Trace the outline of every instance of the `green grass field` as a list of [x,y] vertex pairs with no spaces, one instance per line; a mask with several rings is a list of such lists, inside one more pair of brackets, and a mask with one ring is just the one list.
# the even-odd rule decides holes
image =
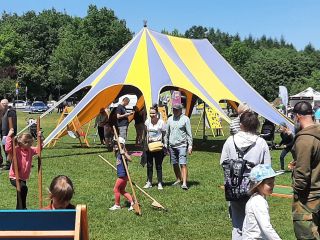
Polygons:
[[[142,217],[137,216],[132,212],[128,212],[126,208],[119,211],[112,212],[107,209],[113,205],[113,187],[116,177],[115,171],[98,157],[98,153],[114,163],[114,156],[104,148],[94,143],[93,138],[94,129],[91,127],[89,140],[91,145],[89,149],[79,147],[79,142],[67,136],[61,139],[54,148],[44,150],[42,154],[43,158],[43,195],[47,198],[47,189],[53,177],[60,174],[68,175],[73,181],[76,193],[72,201],[73,204],[87,204],[88,208],[90,239],[102,240],[107,239],[207,239],[230,239],[231,225],[223,190],[219,187],[223,182],[223,174],[219,163],[220,153],[226,136],[213,138],[211,135],[203,145],[201,140],[202,134],[201,130],[195,137],[193,155],[189,157],[189,191],[184,191],[178,187],[170,186],[175,179],[173,171],[169,161],[169,157],[165,157],[163,164],[164,190],[160,191],[155,187],[147,191],[169,210],[166,213],[152,208],[150,200],[137,191],[137,196],[142,208]],[[294,239],[291,216],[291,199],[268,197],[272,225],[283,239]],[[10,184],[8,178],[8,171],[2,171],[0,182],[0,209],[14,209],[16,204],[15,190]],[[28,184],[29,190],[27,202],[29,209],[38,209],[37,164],[35,157],[30,180]],[[134,157],[130,167],[132,178],[138,185],[144,186],[146,178],[146,169],[139,164],[140,158]],[[56,113],[52,113],[43,119],[42,125],[46,137],[54,127],[60,115]],[[291,185],[291,173],[286,173],[276,178],[276,184]],[[279,170],[279,157],[281,150],[272,150],[273,168]],[[128,150],[135,150],[133,140],[135,136],[134,129],[130,126],[129,133]],[[31,115],[19,112],[18,116],[20,129],[25,126],[25,118]],[[191,120],[194,134],[200,116],[193,116]],[[224,123],[224,132],[228,136],[228,125]],[[154,170],[154,184],[157,175]],[[287,163],[292,157],[287,155]],[[49,199],[45,198],[43,202],[47,203]],[[97,137],[95,143],[99,142]]]

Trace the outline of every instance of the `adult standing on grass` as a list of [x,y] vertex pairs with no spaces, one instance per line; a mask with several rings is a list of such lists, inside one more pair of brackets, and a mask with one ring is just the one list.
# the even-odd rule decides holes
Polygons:
[[[9,126],[9,119],[11,116],[13,124],[14,134],[15,136],[17,133],[17,116],[16,111],[13,107],[9,106],[8,105],[8,101],[7,99],[3,99],[1,102],[5,107],[5,112],[2,118],[2,125],[1,129],[2,133],[2,143],[4,148],[6,142],[6,138],[8,134],[10,129]],[[9,170],[10,168],[11,163],[10,160],[12,159],[8,159],[8,155],[6,152],[6,164],[4,164],[3,169],[5,170]]]
[[[146,136],[148,145],[152,143],[158,143],[163,146],[163,138],[165,134],[165,124],[163,120],[158,118],[158,109],[157,105],[152,106],[150,109],[150,117],[145,122],[146,132],[147,132]],[[157,171],[158,187],[159,191],[163,189],[162,184],[162,164],[164,156],[164,152],[162,148],[157,150],[149,149],[146,151],[147,157],[147,180],[146,184],[144,188],[152,188],[153,166],[153,161],[155,161],[156,171]]]
[[[6,99],[2,99],[0,105],[0,138],[2,141],[2,119],[8,108],[8,100]],[[3,163],[4,165],[3,158],[1,150],[1,145],[0,148],[0,166],[2,167]],[[4,144],[1,144],[3,147],[4,150]],[[4,152],[5,154],[5,151]]]
[[128,97],[124,97],[122,101],[118,106],[116,111],[117,115],[117,125],[119,133],[119,136],[126,140],[127,138],[127,133],[129,122],[129,121],[128,117],[135,112],[127,113],[126,108],[127,105],[129,104],[130,100]]
[[136,135],[135,146],[141,146],[142,140],[144,135],[145,123],[145,112],[143,107],[140,111],[137,106],[134,106],[133,108],[134,112],[134,116],[133,118],[135,122]]
[[284,122],[280,124],[280,130],[279,128],[280,133],[281,141],[276,147],[280,147],[282,144],[284,147],[280,155],[280,167],[283,172],[284,170],[285,156],[290,152],[294,143],[294,136],[290,129],[288,128],[286,123]]
[[320,126],[313,123],[312,114],[313,113],[311,104],[305,101],[303,101],[296,104],[293,110],[296,134],[295,139],[295,143],[292,150],[295,162],[295,165],[293,169],[293,200],[292,211],[294,231],[297,239],[320,239],[319,233],[320,215]]
[[170,155],[170,159],[173,165],[174,172],[176,177],[176,181],[172,185],[177,185],[182,182],[181,188],[188,191],[187,180],[188,176],[187,161],[187,151],[190,156],[192,153],[192,146],[193,142],[191,128],[190,119],[182,113],[183,104],[176,104],[172,106],[173,110],[173,116],[170,116],[167,122],[166,132],[165,139],[165,146],[169,151]]
[[[239,158],[238,153],[240,150],[243,154],[243,160],[247,161],[248,165],[254,166],[258,164],[271,164],[271,159],[270,155],[269,148],[265,140],[257,135],[257,131],[260,124],[258,118],[255,113],[247,111],[240,115],[240,131],[234,135],[229,137],[224,144],[220,160],[220,165],[230,162],[231,160],[235,160]],[[245,216],[245,206],[249,198],[249,193],[247,196],[238,200],[230,201],[231,213],[232,227],[233,225],[232,236],[233,240],[242,239],[242,229],[243,223]],[[246,172],[247,175],[250,172]]]
[[108,120],[108,115],[105,110],[104,108],[101,108],[98,115],[95,120],[94,128],[97,127],[98,133],[100,140],[101,145],[106,144],[105,137],[105,126]]

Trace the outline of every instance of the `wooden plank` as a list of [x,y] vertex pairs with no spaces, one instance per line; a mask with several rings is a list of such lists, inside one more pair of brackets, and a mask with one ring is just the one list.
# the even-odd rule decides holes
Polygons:
[[69,231],[0,231],[0,238],[27,238],[25,237],[34,238],[69,238],[74,236],[75,235],[75,231],[67,230]]
[[76,211],[75,226],[74,240],[80,240],[80,236],[81,222],[81,205],[77,205],[76,207]]
[[87,214],[87,210],[86,205],[81,205],[81,240],[89,240],[88,221]]

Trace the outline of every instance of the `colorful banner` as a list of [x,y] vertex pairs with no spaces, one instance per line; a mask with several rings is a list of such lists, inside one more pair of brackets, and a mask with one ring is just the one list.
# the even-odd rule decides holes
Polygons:
[[181,103],[181,95],[180,91],[173,91],[172,96],[172,105],[182,104]]
[[161,116],[163,121],[166,122],[167,122],[168,117],[167,114],[166,109],[163,105],[162,107],[158,107],[158,112],[159,112]]
[[206,108],[206,119],[208,122],[211,129],[222,129],[221,120],[221,119],[218,113],[211,108],[207,107]]

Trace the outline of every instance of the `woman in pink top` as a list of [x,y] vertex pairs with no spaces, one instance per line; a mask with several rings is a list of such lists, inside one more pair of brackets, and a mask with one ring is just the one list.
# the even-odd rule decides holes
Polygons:
[[[33,143],[33,138],[31,134],[27,133],[23,133],[23,134],[15,138],[16,144],[15,148],[18,166],[19,172],[19,176],[21,189],[22,209],[26,209],[26,199],[28,191],[28,186],[27,188],[26,182],[29,178],[31,170],[32,164],[32,157],[37,154],[37,147],[32,147]],[[10,129],[10,130],[6,139],[5,150],[8,154],[13,154],[12,141],[13,141],[14,129]],[[13,164],[11,164],[9,175],[10,181],[13,186],[16,187],[16,178],[15,173],[13,168]],[[17,197],[17,202],[16,209],[19,209],[18,196]]]

